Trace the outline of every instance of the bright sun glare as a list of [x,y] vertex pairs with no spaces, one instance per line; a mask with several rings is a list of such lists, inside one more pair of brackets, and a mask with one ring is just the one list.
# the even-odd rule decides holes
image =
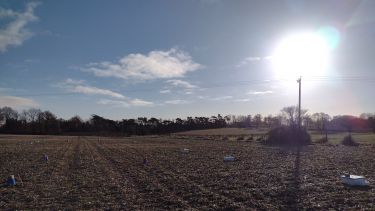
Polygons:
[[312,76],[322,75],[326,69],[328,64],[330,47],[328,42],[326,41],[324,37],[317,33],[301,33],[297,34],[291,35],[282,39],[278,46],[276,48],[272,56],[272,63],[278,75],[282,77],[297,77],[301,76],[305,77]]

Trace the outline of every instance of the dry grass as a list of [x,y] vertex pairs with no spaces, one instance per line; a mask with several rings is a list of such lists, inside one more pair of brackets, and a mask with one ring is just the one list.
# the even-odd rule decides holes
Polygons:
[[[371,144],[375,143],[375,134],[373,133],[352,133],[352,136],[356,141],[357,142],[361,144]],[[341,142],[344,138],[344,137],[348,135],[349,134],[345,132],[342,132],[338,133],[332,133],[328,134],[328,143],[333,144],[341,144]],[[319,139],[326,136],[324,134],[316,133],[310,133],[312,136],[313,142],[319,142]]]

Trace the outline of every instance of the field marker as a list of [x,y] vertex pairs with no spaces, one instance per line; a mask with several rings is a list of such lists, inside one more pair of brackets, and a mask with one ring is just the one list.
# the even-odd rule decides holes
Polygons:
[[16,181],[14,175],[10,175],[10,176],[7,181],[7,185],[12,186],[16,185]]
[[144,158],[143,163],[144,165],[148,165],[149,163],[148,159],[146,158]]
[[44,159],[48,164],[48,161],[49,159],[47,154],[44,154],[43,159],[44,157]]
[[233,156],[225,156],[224,158],[224,162],[232,162],[236,160],[237,159]]

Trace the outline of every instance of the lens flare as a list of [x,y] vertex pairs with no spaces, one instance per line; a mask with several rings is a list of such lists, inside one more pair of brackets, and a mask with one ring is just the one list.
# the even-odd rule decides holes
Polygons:
[[327,26],[323,27],[318,30],[318,34],[324,38],[327,42],[331,50],[335,49],[339,44],[341,38],[339,30],[338,30],[334,27],[330,26]]
[[279,76],[288,77],[308,76],[321,75],[326,69],[328,65],[329,57],[329,52],[331,48],[328,40],[323,36],[319,33],[314,33],[308,32],[306,33],[301,33],[295,34],[288,36],[281,40],[279,44],[276,48],[272,56],[272,63],[276,71]]

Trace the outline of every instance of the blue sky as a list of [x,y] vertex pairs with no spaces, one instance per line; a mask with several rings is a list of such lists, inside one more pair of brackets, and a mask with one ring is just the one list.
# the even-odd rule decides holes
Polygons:
[[132,118],[140,116],[170,118],[192,116],[207,116],[219,114],[277,114],[282,107],[297,104],[298,86],[295,78],[276,71],[272,64],[272,53],[280,39],[288,33],[309,30],[315,31],[329,27],[335,29],[338,44],[331,52],[330,66],[324,71],[310,77],[303,77],[303,107],[312,112],[324,112],[332,115],[374,112],[375,100],[373,93],[375,85],[374,57],[375,53],[375,2],[368,0],[319,0],[315,1],[299,0],[242,0],[231,1],[215,0],[105,1],[14,1],[6,0],[0,2],[0,106],[10,106],[19,110],[33,107],[49,110],[63,118],[69,118],[76,114],[88,119],[92,113],[113,119]]

